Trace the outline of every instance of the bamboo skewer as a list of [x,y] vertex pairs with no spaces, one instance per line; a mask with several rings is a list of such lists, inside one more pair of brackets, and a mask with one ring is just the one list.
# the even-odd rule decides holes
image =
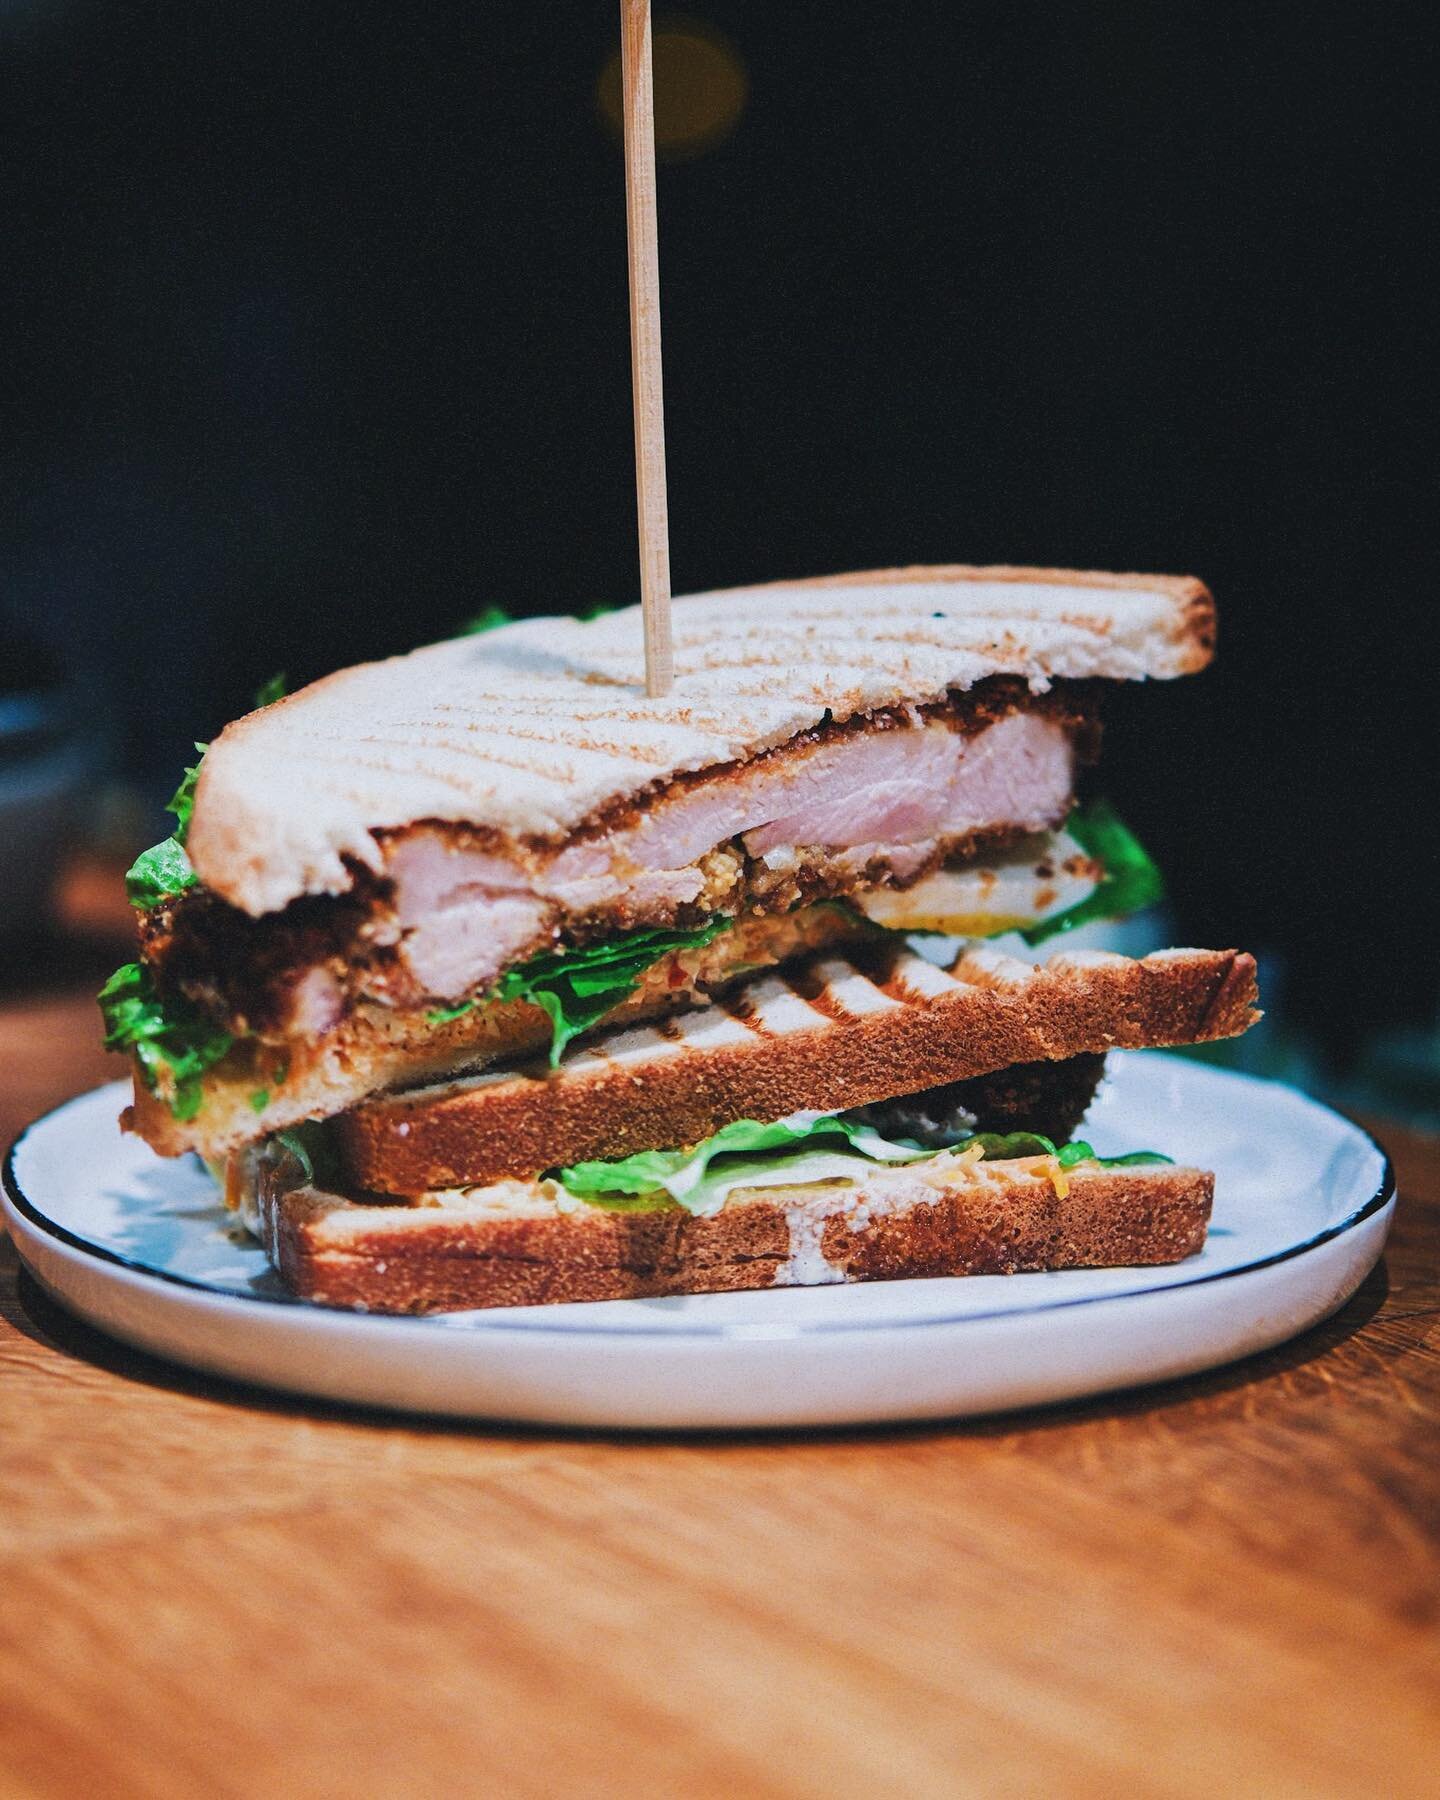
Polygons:
[[670,608],[670,582],[659,293],[650,0],[622,0],[622,72],[633,405],[641,582],[647,695],[657,698],[669,693],[673,678]]

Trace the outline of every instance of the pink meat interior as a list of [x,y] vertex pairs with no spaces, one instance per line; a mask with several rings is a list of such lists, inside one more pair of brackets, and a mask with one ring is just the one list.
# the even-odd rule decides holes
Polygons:
[[983,829],[1041,830],[1063,817],[1073,783],[1073,750],[1062,725],[1032,712],[1015,711],[969,736],[938,722],[856,733],[797,748],[657,796],[629,823],[545,853],[478,850],[430,828],[397,837],[387,852],[406,958],[415,980],[431,995],[452,999],[489,980],[564,918],[620,903],[657,912],[695,902],[706,888],[700,859],[732,840],[773,868],[804,852],[848,853],[857,869],[880,857],[902,881],[945,845]]

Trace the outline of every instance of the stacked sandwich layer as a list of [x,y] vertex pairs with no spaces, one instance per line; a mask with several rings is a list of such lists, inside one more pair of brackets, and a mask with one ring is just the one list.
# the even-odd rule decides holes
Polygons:
[[226,728],[174,802],[180,830],[132,871],[143,953],[105,991],[110,1037],[136,1057],[135,1125],[158,1150],[228,1160],[227,1183],[297,1290],[338,1303],[402,1310],[861,1277],[1171,1258],[1198,1247],[1209,1178],[1156,1163],[1116,1171],[1067,1142],[1110,1045],[1187,1042],[1244,1029],[1253,1014],[1253,966],[1233,953],[1176,952],[1140,964],[1065,958],[1046,968],[972,952],[946,972],[906,949],[916,931],[973,941],[1018,928],[1031,943],[1147,903],[1159,892],[1155,870],[1113,813],[1076,803],[1076,783],[1099,749],[1099,705],[1107,680],[1186,673],[1209,658],[1214,612],[1197,582],[947,568],[686,599],[676,605],[677,689],[650,702],[632,684],[639,627],[632,613],[511,625],[332,677]]
[[1210,1211],[1211,1178],[1146,1151],[1106,1160],[1071,1137],[1095,1091],[1106,1049],[1209,1040],[1245,1030],[1254,1017],[1254,964],[1234,952],[1168,951],[1139,961],[1095,952],[1056,955],[1043,969],[991,951],[968,952],[949,971],[889,945],[859,958],[814,960],[662,1026],[603,1034],[550,1075],[541,1066],[485,1072],[443,1085],[380,1098],[349,1113],[328,1132],[287,1134],[231,1164],[232,1196],[295,1289],[334,1303],[403,1310],[608,1298],[925,1274],[962,1274],[1174,1260],[1200,1249]]

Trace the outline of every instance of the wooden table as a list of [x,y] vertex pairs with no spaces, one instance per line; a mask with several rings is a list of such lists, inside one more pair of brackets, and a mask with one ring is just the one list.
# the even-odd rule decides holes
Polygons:
[[[1220,1373],[1127,1397],[976,1424],[776,1437],[639,1439],[418,1423],[260,1395],[174,1370],[105,1341],[47,1303],[0,1252],[0,1794],[32,1796],[587,1795],[1434,1795],[1440,1788],[1436,1469],[1440,1464],[1440,1143],[1393,1132],[1405,1200],[1387,1262],[1338,1318],[1281,1350]],[[0,1008],[3,1128],[104,1076],[88,993],[44,994]]]

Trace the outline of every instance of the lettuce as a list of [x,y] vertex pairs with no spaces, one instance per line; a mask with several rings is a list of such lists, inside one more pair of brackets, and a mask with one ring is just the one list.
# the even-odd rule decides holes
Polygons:
[[[483,999],[503,1001],[525,1000],[545,1010],[551,1021],[550,1063],[556,1067],[568,1042],[593,1026],[637,989],[646,972],[665,955],[706,945],[732,922],[719,916],[695,930],[655,929],[639,930],[583,948],[544,953],[505,973]],[[444,1024],[467,1013],[480,1000],[468,1000],[457,1005],[437,1009],[427,1015],[431,1024]]]
[[173,837],[181,846],[185,844],[193,813],[196,788],[200,769],[208,744],[196,742],[194,746],[199,755],[196,763],[186,768],[181,781],[165,808],[176,817],[177,825]]
[[[558,1170],[556,1177],[570,1193],[587,1200],[668,1192],[672,1199],[696,1214],[718,1211],[732,1188],[772,1180],[782,1168],[792,1181],[832,1179],[846,1171],[828,1168],[838,1158],[888,1163],[919,1161],[933,1154],[916,1146],[888,1141],[872,1128],[840,1116],[796,1114],[768,1124],[744,1118],[726,1126],[697,1146],[676,1150],[645,1151],[615,1162],[588,1161]],[[824,1155],[793,1155],[798,1146]]]
[[[642,1152],[620,1160],[583,1162],[551,1173],[569,1193],[593,1205],[617,1207],[648,1200],[653,1207],[662,1195],[696,1215],[717,1212],[735,1187],[793,1185],[856,1177],[865,1162],[903,1164],[928,1160],[938,1153],[906,1140],[891,1140],[843,1115],[796,1114],[770,1124],[743,1119],[725,1127],[703,1143],[687,1149]],[[1111,1158],[1099,1158],[1088,1143],[1080,1140],[1060,1147],[1038,1133],[963,1135],[949,1148],[962,1151],[979,1143],[984,1161],[1044,1155],[1054,1157],[1063,1169],[1090,1161],[1105,1167],[1168,1163],[1170,1159],[1152,1151]]]
[[283,1146],[295,1158],[301,1169],[307,1183],[312,1183],[315,1178],[314,1162],[310,1150],[300,1130],[286,1130],[274,1134],[274,1140]]
[[[505,608],[492,604],[461,625],[456,635],[479,635],[516,621]],[[578,610],[574,617],[583,622],[590,622],[622,609],[619,603],[595,602]]]
[[104,1047],[134,1053],[144,1081],[152,1092],[158,1088],[161,1069],[168,1071],[171,1083],[169,1109],[178,1120],[191,1120],[199,1112],[203,1098],[202,1078],[205,1072],[226,1055],[235,1039],[186,1002],[161,1000],[147,970],[139,963],[127,963],[115,972],[97,996],[105,1027]]
[[426,1014],[427,1022],[433,1026],[438,1026],[452,1022],[472,1011],[479,1001],[472,997],[455,1004],[434,1009]]
[[1089,855],[1102,865],[1104,873],[1098,885],[1084,900],[1021,931],[1024,942],[1033,947],[1056,935],[1095,920],[1108,920],[1127,916],[1159,901],[1164,895],[1164,883],[1158,867],[1109,803],[1100,799],[1074,811],[1064,827]]
[[[181,781],[166,807],[178,821],[172,837],[142,853],[126,873],[126,893],[131,905],[144,911],[197,884],[198,879],[184,847],[191,821],[200,766],[208,745],[196,742],[195,748],[200,754],[196,763],[186,768]],[[271,676],[255,693],[254,708],[262,709],[288,694],[287,676],[282,672]]]
[[126,893],[130,904],[140,910],[148,910],[162,901],[195,885],[198,879],[184,847],[193,812],[195,792],[201,762],[208,745],[195,743],[200,758],[194,765],[187,767],[180,783],[166,807],[177,819],[176,830],[169,839],[143,852],[130,867],[125,877]]
[[1075,1140],[1060,1146],[1042,1134],[1022,1131],[1008,1134],[978,1133],[959,1139],[951,1148],[966,1149],[978,1143],[982,1146],[982,1160],[1008,1160],[1040,1155],[1053,1156],[1064,1169],[1083,1162],[1092,1162],[1103,1167],[1139,1166],[1171,1163],[1172,1159],[1158,1152],[1138,1151],[1115,1157],[1099,1157],[1087,1141]]
[[503,608],[497,605],[489,605],[481,612],[461,625],[457,635],[480,635],[512,622],[512,616]]
[[141,853],[125,875],[126,894],[131,906],[147,911],[167,898],[197,884],[198,879],[182,844],[175,836]]

